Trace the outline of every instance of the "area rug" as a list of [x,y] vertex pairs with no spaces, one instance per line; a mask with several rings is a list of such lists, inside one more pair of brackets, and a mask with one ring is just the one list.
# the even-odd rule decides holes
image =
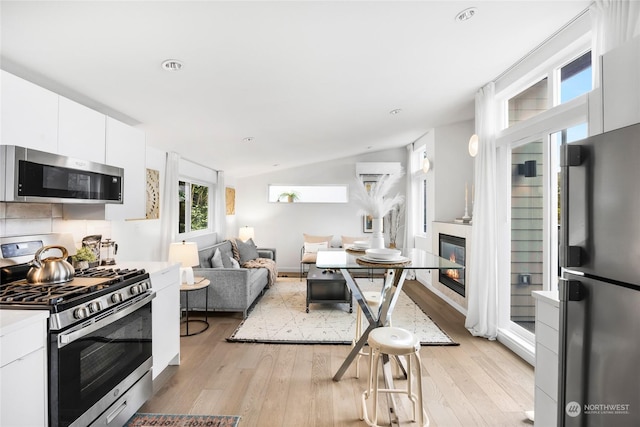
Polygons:
[[237,427],[240,419],[238,416],[202,415],[161,414],[145,413],[135,413],[124,427],[155,427],[159,426],[168,427]]
[[[262,297],[250,312],[248,316],[227,340],[233,342],[279,343],[292,344],[351,344],[355,331],[356,308],[354,301],[353,313],[349,313],[349,305],[345,303],[333,304],[310,304],[310,313],[306,313],[306,282],[295,279],[279,279]],[[458,345],[443,331],[402,291],[392,314],[393,326],[401,327],[410,330],[419,337],[422,345]],[[382,280],[357,279],[362,291],[381,290]]]

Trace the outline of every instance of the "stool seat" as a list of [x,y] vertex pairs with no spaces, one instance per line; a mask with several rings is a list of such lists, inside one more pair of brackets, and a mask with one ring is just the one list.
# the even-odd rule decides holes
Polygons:
[[[421,361],[419,356],[420,346],[420,341],[414,334],[407,330],[398,327],[387,326],[374,329],[368,334],[368,343],[370,348],[369,359],[370,357],[368,387],[362,394],[362,402],[360,419],[365,421],[370,427],[378,427],[378,403],[379,393],[388,394],[404,394],[411,402],[413,411],[413,421],[417,421],[421,427],[429,426],[430,421],[423,404],[422,375]],[[407,364],[407,378],[406,389],[380,387],[378,371],[382,354],[394,357],[405,356]],[[367,407],[367,401],[372,398],[372,409],[370,417]],[[414,380],[417,389],[414,393]]]
[[405,355],[413,353],[420,349],[420,341],[415,335],[405,329],[394,327],[383,327],[372,330],[368,337],[368,342],[370,347],[374,347],[382,353],[393,355]]
[[381,301],[381,296],[380,292],[372,291],[366,291],[362,293],[366,303],[370,306],[375,307],[375,306],[379,306]]

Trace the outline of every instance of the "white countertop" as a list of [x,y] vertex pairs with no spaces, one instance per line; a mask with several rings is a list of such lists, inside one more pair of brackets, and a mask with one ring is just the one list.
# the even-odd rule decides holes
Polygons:
[[48,318],[50,314],[48,310],[26,310],[2,309],[0,312],[0,337],[17,331],[31,324]]
[[538,300],[543,301],[554,306],[555,307],[559,307],[559,295],[558,291],[533,291],[532,296]]

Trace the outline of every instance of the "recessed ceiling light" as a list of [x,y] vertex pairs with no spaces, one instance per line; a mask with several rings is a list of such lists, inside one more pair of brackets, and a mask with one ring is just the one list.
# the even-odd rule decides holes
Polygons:
[[397,115],[397,114],[401,113],[402,109],[394,109],[390,111],[389,114],[393,115]]
[[456,15],[455,20],[458,22],[463,22],[468,20],[472,18],[477,12],[477,8],[475,7],[471,7],[462,11]]
[[246,137],[241,140],[244,142],[251,142],[255,139],[252,137]]
[[170,59],[163,61],[161,65],[164,70],[169,71],[178,71],[182,69],[183,65],[181,61],[173,59]]

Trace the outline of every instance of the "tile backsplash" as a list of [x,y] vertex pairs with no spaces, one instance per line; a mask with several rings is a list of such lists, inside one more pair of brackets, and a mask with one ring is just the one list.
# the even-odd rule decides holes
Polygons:
[[64,220],[62,216],[63,209],[61,204],[34,203],[12,203],[0,202],[0,236],[8,236],[66,232],[72,234],[77,247],[81,247],[81,241],[84,236],[92,234],[100,234],[104,237],[111,237],[111,221],[77,220]]

